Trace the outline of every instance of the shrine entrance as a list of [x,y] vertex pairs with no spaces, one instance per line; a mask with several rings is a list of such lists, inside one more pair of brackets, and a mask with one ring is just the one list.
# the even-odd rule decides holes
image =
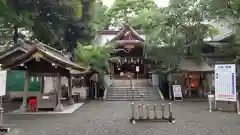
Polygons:
[[129,74],[132,74],[130,75],[134,78],[145,78],[147,77],[145,73],[144,72],[144,64],[130,63],[126,63],[122,64],[114,64],[114,76],[118,78],[127,78],[125,77]]
[[133,79],[134,78],[147,78],[148,76],[148,72],[150,72],[152,67],[152,62],[145,57],[144,52],[144,45],[145,40],[133,29],[128,25],[124,25],[124,27],[111,41],[114,45],[116,47],[114,48],[120,50],[115,53],[111,55],[114,57],[119,57],[122,59],[117,63],[112,63],[111,66],[111,73],[115,78],[120,79],[125,79],[129,78],[126,76],[131,75]]

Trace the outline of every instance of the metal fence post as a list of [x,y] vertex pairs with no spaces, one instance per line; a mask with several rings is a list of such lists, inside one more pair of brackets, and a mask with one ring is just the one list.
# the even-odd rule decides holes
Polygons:
[[172,122],[172,114],[171,103],[169,103],[169,121]]
[[157,119],[157,115],[156,108],[156,104],[154,104],[154,119]]
[[149,114],[149,104],[147,104],[146,107],[147,119],[150,119]]
[[132,118],[134,121],[135,117],[135,104],[133,103],[131,104],[132,110]]
[[141,110],[141,104],[138,105],[138,109],[139,119],[143,118],[142,117]]
[[164,104],[162,104],[162,118],[163,120],[165,116],[164,115]]
[[144,104],[141,104],[141,118],[144,119],[144,110],[143,107],[144,109]]

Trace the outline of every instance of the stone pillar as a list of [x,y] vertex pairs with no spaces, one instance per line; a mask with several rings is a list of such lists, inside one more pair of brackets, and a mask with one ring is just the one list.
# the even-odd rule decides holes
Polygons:
[[21,107],[19,108],[23,111],[26,111],[27,107],[26,109],[27,105],[28,91],[30,79],[30,75],[29,77],[28,73],[25,74],[24,90],[23,98]]
[[68,76],[68,100],[70,101],[68,101],[70,105],[74,104],[74,102],[72,96],[72,77],[71,74],[69,78]]
[[62,76],[58,75],[56,81],[57,87],[56,85],[57,99],[57,104],[56,111],[62,111],[63,109],[63,105],[61,103],[61,77]]

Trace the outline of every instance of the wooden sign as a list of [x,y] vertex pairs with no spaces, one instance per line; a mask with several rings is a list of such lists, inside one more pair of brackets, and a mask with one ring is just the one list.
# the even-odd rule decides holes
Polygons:
[[[183,99],[182,94],[181,85],[172,85],[173,92],[174,100],[176,100],[174,101],[179,100],[180,97],[180,101],[184,100]],[[178,98],[178,99],[177,99],[177,98]]]

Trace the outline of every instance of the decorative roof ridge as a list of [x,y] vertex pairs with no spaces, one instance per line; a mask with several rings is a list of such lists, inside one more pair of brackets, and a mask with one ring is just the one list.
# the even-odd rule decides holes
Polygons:
[[110,42],[114,41],[123,35],[125,32],[130,31],[136,36],[137,36],[138,39],[139,37],[140,41],[144,41],[146,40],[142,38],[136,31],[137,30],[135,30],[128,24],[123,24],[123,28]]

